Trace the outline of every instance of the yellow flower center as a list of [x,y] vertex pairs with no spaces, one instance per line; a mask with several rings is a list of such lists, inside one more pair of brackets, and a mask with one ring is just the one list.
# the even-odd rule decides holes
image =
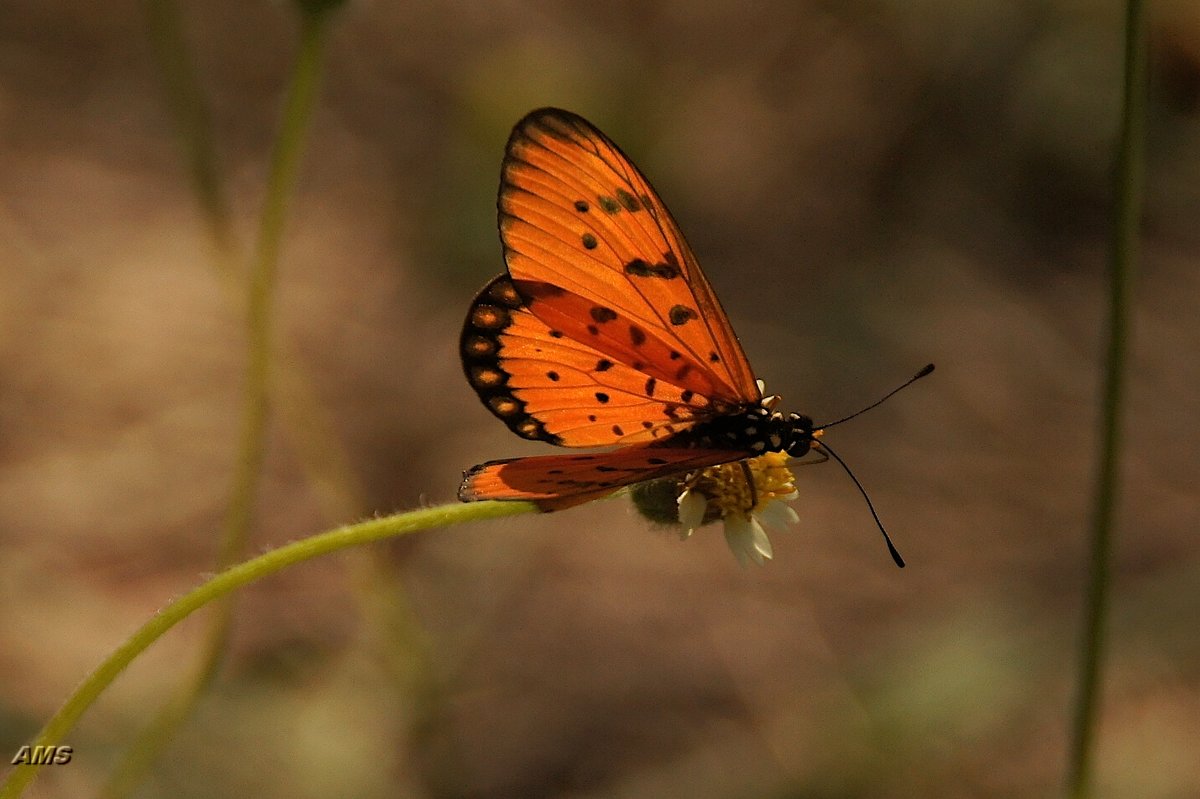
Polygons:
[[793,499],[796,493],[793,474],[787,467],[789,456],[781,452],[771,452],[747,460],[705,468],[687,482],[686,487],[707,499],[704,524],[738,514],[747,518],[774,500]]

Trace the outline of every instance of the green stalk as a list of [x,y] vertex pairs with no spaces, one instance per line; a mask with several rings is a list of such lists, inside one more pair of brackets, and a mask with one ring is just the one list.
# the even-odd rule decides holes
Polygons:
[[[246,306],[247,360],[245,375],[243,418],[230,502],[217,561],[220,570],[242,558],[252,525],[266,447],[271,356],[272,303],[280,248],[288,204],[296,184],[303,144],[316,99],[329,14],[303,12],[299,53],[293,71],[272,156],[266,194],[249,281]],[[234,607],[232,598],[215,606],[203,652],[195,674],[176,697],[167,704],[135,740],[126,757],[110,777],[101,794],[112,799],[130,794],[194,708],[217,674],[228,643]],[[179,25],[168,13],[160,12],[165,32]],[[213,165],[208,158],[196,156],[192,162]],[[204,198],[210,218],[220,210],[208,207],[209,198]],[[178,79],[179,68],[173,68],[172,79]],[[202,188],[209,181],[198,179]],[[172,9],[168,3],[158,8]]]
[[145,0],[143,7],[148,30],[148,38],[158,70],[163,78],[167,108],[174,121],[193,186],[211,235],[220,255],[220,267],[232,275],[233,236],[228,203],[217,166],[217,158],[209,110],[191,65],[178,6],[171,0]]
[[1066,794],[1073,799],[1086,799],[1092,792],[1093,758],[1111,581],[1112,533],[1118,490],[1121,441],[1121,412],[1125,389],[1125,366],[1127,359],[1132,282],[1141,213],[1144,176],[1144,132],[1146,97],[1146,25],[1144,5],[1140,0],[1127,0],[1125,22],[1123,102],[1115,163],[1115,207],[1110,258],[1109,313],[1105,362],[1099,461],[1097,467],[1091,529],[1090,571],[1080,654],[1078,683]]
[[[348,525],[285,545],[227,569],[163,608],[120,646],[85,679],[40,732],[32,744],[39,746],[58,746],[84,713],[131,662],[170,629],[197,610],[228,596],[236,590],[296,564],[341,550],[432,528],[534,512],[537,506],[524,502],[475,502],[434,507]],[[41,765],[20,765],[12,768],[0,789],[0,799],[16,799],[39,773]]]
[[250,279],[247,310],[248,356],[244,386],[245,402],[240,450],[224,540],[221,549],[221,563],[226,564],[240,557],[253,518],[253,509],[265,454],[265,435],[268,412],[268,391],[270,378],[272,306],[280,246],[288,205],[296,182],[303,143],[314,105],[321,67],[327,15],[306,15],[302,17],[301,45],[285,104],[281,128],[275,143]]

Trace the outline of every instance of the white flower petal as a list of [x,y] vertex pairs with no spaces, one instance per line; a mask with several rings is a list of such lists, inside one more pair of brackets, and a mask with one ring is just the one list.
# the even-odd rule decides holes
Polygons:
[[763,524],[775,530],[784,531],[790,526],[796,524],[799,520],[799,516],[793,508],[781,501],[774,500],[769,502],[756,514]]
[[[759,554],[764,558],[769,559],[773,558],[773,550],[766,532],[762,526],[756,519],[751,519],[752,541],[755,552]],[[762,565],[762,560],[758,559],[759,564]]]
[[740,515],[733,515],[725,518],[724,531],[727,544],[741,565],[746,566],[752,561],[762,566],[765,558],[772,558],[771,545],[761,525],[755,519],[747,519]]
[[688,538],[694,530],[701,526],[707,507],[707,500],[702,494],[688,489],[681,493],[678,499],[678,513],[681,530],[681,538]]

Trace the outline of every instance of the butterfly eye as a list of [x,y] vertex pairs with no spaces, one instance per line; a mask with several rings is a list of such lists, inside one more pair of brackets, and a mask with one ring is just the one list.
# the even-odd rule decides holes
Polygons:
[[793,458],[802,458],[809,452],[812,444],[812,438],[806,435],[795,437],[786,449],[787,455]]

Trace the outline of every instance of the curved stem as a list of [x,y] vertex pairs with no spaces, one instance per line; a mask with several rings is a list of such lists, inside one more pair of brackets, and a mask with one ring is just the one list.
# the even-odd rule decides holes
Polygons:
[[[526,502],[478,502],[434,507],[348,525],[288,544],[227,569],[163,608],[111,654],[82,682],[31,743],[38,746],[57,746],[97,698],[136,657],[169,630],[192,613],[208,604],[226,597],[234,591],[293,565],[340,550],[431,528],[514,515],[538,512],[536,506]],[[16,799],[38,774],[41,765],[21,765],[13,768],[0,789],[0,799]]]
[[[315,104],[329,14],[301,14],[300,47],[287,93],[280,128],[274,146],[246,299],[247,360],[244,381],[244,409],[231,494],[216,566],[223,569],[242,558],[252,525],[266,447],[272,352],[273,297],[279,254],[288,205],[296,184],[304,141]],[[232,598],[215,606],[201,657],[193,676],[136,739],[104,787],[101,795],[112,798],[129,795],[215,678],[228,644],[234,609]],[[155,33],[172,30],[171,5],[160,3],[149,6]],[[219,218],[207,203],[218,195],[204,196],[210,217]],[[197,179],[203,188],[209,169],[203,169]],[[206,157],[200,162],[212,166]],[[219,239],[219,248],[228,243]]]

